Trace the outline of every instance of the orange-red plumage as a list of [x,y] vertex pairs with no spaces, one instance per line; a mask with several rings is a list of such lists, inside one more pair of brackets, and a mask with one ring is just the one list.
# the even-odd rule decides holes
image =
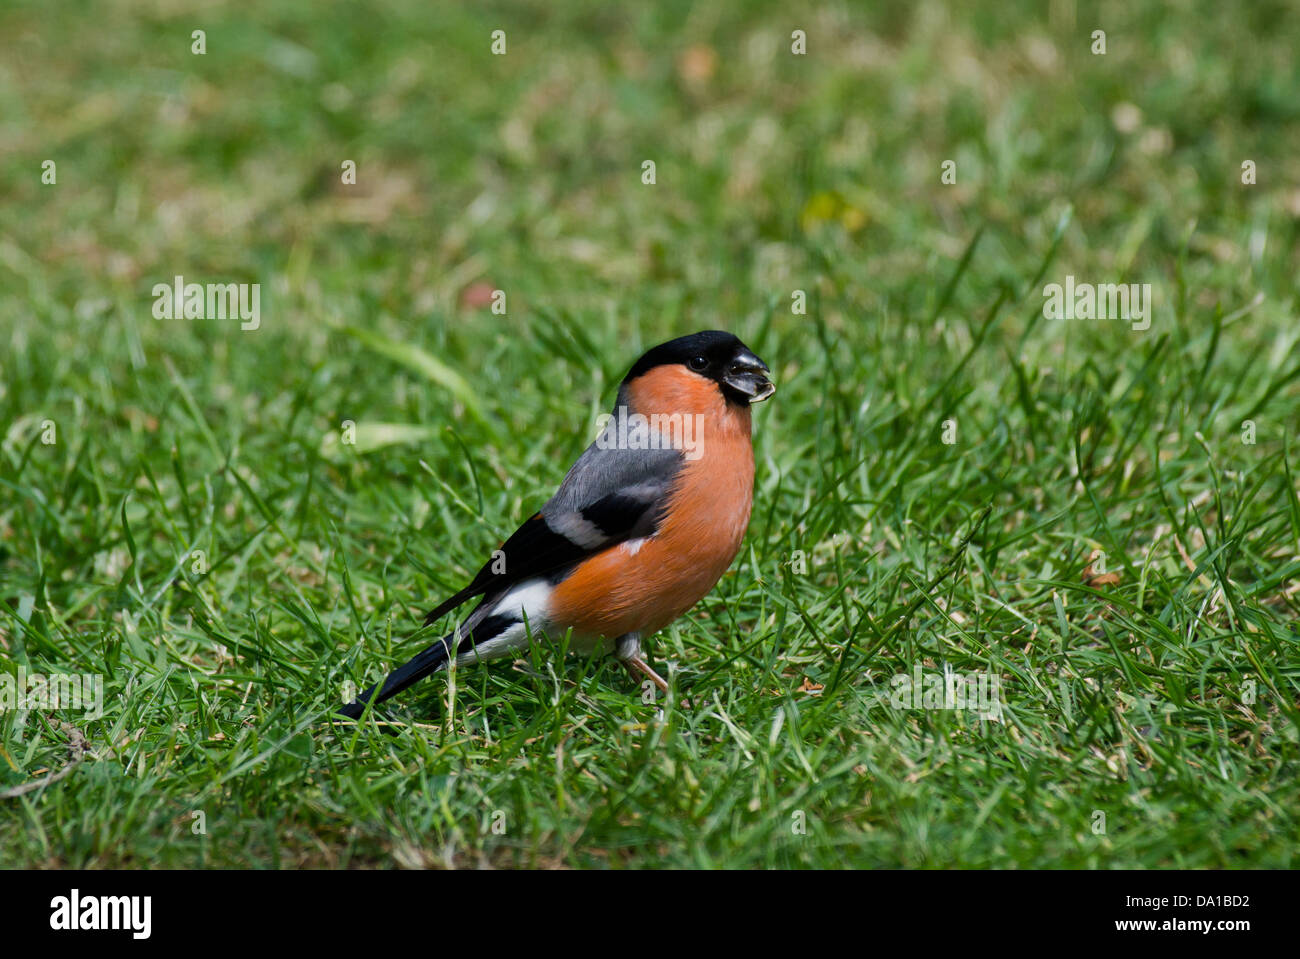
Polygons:
[[531,643],[534,632],[554,637],[572,629],[575,651],[611,650],[630,671],[668,692],[670,686],[643,658],[640,641],[681,616],[713,588],[739,552],[751,513],[754,475],[750,406],[774,393],[767,365],[732,334],[714,330],[684,336],[652,348],[640,357],[621,382],[616,407],[599,435],[572,466],[554,495],[509,537],[467,585],[434,608],[425,619],[430,624],[475,596],[482,599],[457,627],[339,710],[342,715],[358,719],[370,703],[384,701],[452,662],[460,664],[516,655]]
[[662,628],[688,610],[713,588],[739,552],[751,511],[754,468],[749,407],[727,402],[716,386],[678,365],[655,368],[629,384],[628,397],[631,411],[647,416],[658,413],[699,415],[699,457],[684,464],[668,502],[663,521],[654,536],[613,547],[580,563],[555,589],[550,602],[550,617],[554,625],[583,637],[612,639],[631,632],[646,635]]

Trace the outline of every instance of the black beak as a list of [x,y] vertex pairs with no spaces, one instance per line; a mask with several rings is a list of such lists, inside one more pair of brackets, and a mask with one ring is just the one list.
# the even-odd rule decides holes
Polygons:
[[769,367],[759,358],[747,349],[741,349],[733,357],[728,369],[721,378],[723,384],[753,403],[763,401],[775,392],[775,387],[764,374],[770,372]]

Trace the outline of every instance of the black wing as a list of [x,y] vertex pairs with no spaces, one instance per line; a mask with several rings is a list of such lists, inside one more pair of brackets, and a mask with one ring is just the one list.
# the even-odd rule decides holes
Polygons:
[[652,534],[657,527],[674,482],[685,458],[678,450],[636,450],[604,448],[596,442],[579,457],[552,498],[502,545],[493,558],[481,568],[470,584],[430,612],[424,623],[431,624],[473,596],[498,594],[521,581],[565,570],[581,559],[625,541]]

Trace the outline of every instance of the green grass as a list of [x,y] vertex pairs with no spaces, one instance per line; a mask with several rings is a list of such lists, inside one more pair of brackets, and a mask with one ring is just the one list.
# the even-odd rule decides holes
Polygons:
[[[17,1],[0,18],[0,667],[104,675],[105,714],[0,712],[0,864],[8,866],[433,866],[1294,867],[1297,848],[1300,518],[1295,469],[1300,376],[1295,278],[1300,269],[1300,17],[1289,5],[1004,3],[950,15],[937,4],[662,3],[636,13],[596,2],[495,4],[459,12],[421,3],[200,5]],[[756,412],[756,507],[743,554],[709,598],[647,645],[676,688],[660,713],[612,663],[535,657],[437,676],[380,710],[398,734],[327,720],[349,681],[368,684],[423,645],[413,630],[557,484],[639,351],[670,336],[712,326],[734,330],[773,366],[780,392]],[[262,324],[153,319],[151,287],[179,273],[192,282],[260,282]],[[892,676],[915,670],[998,676],[1002,719],[889,705]],[[1152,283],[1153,325],[1043,319],[1044,283]],[[469,288],[506,290],[507,316],[476,306]],[[1082,581],[1097,549],[1119,582]],[[808,55],[789,54],[792,29],[808,31]],[[508,55],[489,55],[492,29],[507,31]],[[356,447],[337,442],[345,420],[360,424]],[[188,52],[196,28],[207,30],[207,55]],[[1096,28],[1108,31],[1105,56],[1088,51]],[[357,161],[357,185],[339,183],[345,159]],[[57,161],[57,184],[40,184],[43,160]],[[943,160],[956,160],[957,184],[939,182]],[[807,315],[791,314],[792,291],[807,292]]]

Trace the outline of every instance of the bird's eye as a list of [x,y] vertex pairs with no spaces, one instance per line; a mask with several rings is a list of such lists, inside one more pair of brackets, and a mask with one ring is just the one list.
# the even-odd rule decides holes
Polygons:
[[708,360],[702,356],[696,356],[689,360],[688,365],[693,371],[702,371],[708,367]]

